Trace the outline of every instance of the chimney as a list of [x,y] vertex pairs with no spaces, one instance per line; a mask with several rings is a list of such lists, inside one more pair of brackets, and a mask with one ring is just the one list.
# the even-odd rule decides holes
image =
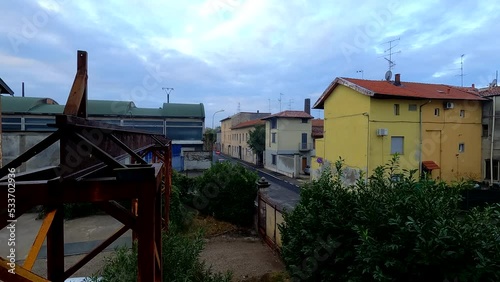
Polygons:
[[22,82],[22,97],[25,97],[25,91],[24,82]]
[[472,89],[475,89],[475,84],[473,82],[472,87]]
[[401,85],[400,74],[395,74],[395,79],[394,84],[395,86],[399,86]]
[[451,88],[449,86],[447,89],[447,94],[450,94]]
[[259,113],[259,110],[257,110],[257,113]]
[[310,114],[310,110],[311,106],[310,104],[311,102],[310,98],[306,98],[304,104],[304,112],[307,112],[305,113]]

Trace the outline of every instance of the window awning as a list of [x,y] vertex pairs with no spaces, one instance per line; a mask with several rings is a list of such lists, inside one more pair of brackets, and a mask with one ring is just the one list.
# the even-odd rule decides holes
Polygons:
[[440,169],[440,167],[433,161],[423,161],[422,164],[425,169],[429,170]]

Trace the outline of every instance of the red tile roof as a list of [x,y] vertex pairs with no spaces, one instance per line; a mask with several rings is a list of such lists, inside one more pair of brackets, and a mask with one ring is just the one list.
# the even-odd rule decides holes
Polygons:
[[236,129],[249,127],[253,127],[257,125],[264,124],[265,124],[265,121],[259,119],[255,119],[255,120],[246,121],[238,124],[232,127],[231,129]]
[[479,94],[484,97],[500,96],[500,87],[498,86],[494,86],[496,87],[492,87],[479,89]]
[[303,111],[298,111],[286,110],[288,111],[283,111],[266,117],[262,118],[262,120],[269,119],[273,117],[286,118],[306,118],[311,119],[314,117],[309,114]]
[[434,84],[410,82],[401,81],[401,85],[396,86],[393,81],[356,79],[350,78],[336,78],[328,87],[314,105],[313,108],[323,108],[324,102],[338,85],[343,85],[366,95],[374,97],[389,97],[391,96],[400,98],[404,97],[420,99],[462,100],[485,100],[485,99],[474,93],[453,86],[441,84]]
[[324,120],[322,119],[313,119],[312,122],[312,126],[315,127],[323,127],[324,125]]

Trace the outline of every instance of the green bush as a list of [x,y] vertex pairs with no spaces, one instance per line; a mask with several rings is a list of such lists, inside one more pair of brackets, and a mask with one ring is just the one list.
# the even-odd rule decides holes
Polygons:
[[226,221],[238,225],[248,226],[252,224],[254,211],[255,210],[254,203],[258,191],[256,184],[258,177],[256,173],[249,170],[238,164],[234,165],[228,162],[215,164],[201,175],[197,180],[196,189],[193,194],[192,199],[193,206],[205,214],[211,215],[220,220]]
[[[223,274],[214,272],[202,261],[199,260],[199,255],[202,250],[204,245],[203,237],[200,232],[194,237],[189,237],[179,233],[171,232],[167,235],[164,235],[162,245],[163,267],[163,277],[162,281],[182,281],[205,282],[230,282],[232,274],[228,273]],[[124,247],[118,248],[113,256],[107,258],[102,270],[86,281],[98,282],[113,282],[117,281],[124,282],[133,282],[137,281],[138,268],[137,267],[137,247],[135,243],[132,249]]]
[[284,216],[285,224],[280,227],[283,242],[282,255],[291,276],[302,281],[441,281],[447,280],[468,281],[500,281],[500,226],[500,206],[490,207],[482,210],[476,209],[465,212],[459,210],[461,199],[459,188],[430,180],[417,181],[414,177],[415,171],[399,171],[396,156],[388,166],[377,168],[367,183],[360,180],[356,185],[347,187],[342,184],[342,161],[335,163],[335,175],[325,172],[320,178],[302,189],[300,202],[292,212]]

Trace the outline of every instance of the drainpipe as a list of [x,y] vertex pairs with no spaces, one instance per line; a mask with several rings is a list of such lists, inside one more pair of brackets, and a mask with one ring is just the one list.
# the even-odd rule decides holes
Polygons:
[[419,180],[422,175],[422,160],[423,156],[422,149],[423,146],[422,145],[423,134],[422,129],[422,107],[432,102],[430,100],[425,103],[421,105],[420,104],[419,115],[419,157]]
[[492,187],[493,183],[493,163],[494,143],[495,129],[496,109],[496,96],[493,96],[492,123],[491,135],[490,154],[490,182],[489,186]]
[[362,114],[367,117],[367,154],[366,159],[367,163],[366,167],[367,169],[365,179],[367,183],[368,181],[369,169],[369,165],[370,147],[370,126],[369,113],[366,112]]

